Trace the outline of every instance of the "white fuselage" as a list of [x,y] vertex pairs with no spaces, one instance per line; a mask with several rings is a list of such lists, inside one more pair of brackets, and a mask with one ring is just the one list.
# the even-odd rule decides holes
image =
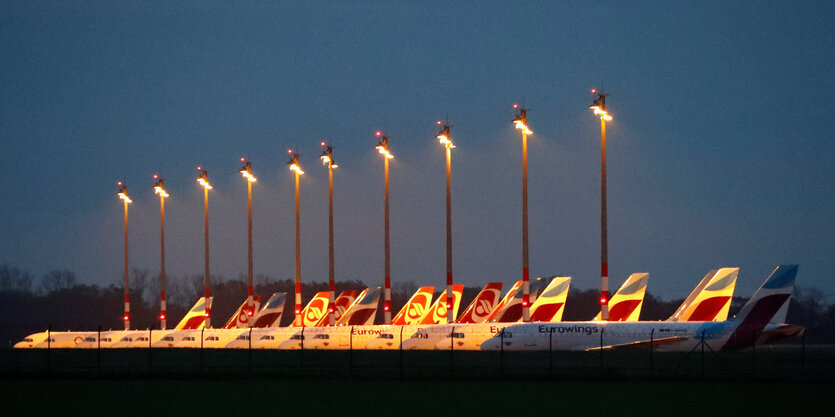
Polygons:
[[679,351],[692,349],[701,342],[703,335],[705,343],[712,349],[719,350],[724,346],[734,327],[732,322],[574,322],[517,324],[506,326],[503,332],[498,333],[481,343],[481,350],[490,351],[504,350],[513,351],[585,351],[590,349],[629,345],[635,343],[646,343],[651,340],[658,342],[653,346],[656,350]]

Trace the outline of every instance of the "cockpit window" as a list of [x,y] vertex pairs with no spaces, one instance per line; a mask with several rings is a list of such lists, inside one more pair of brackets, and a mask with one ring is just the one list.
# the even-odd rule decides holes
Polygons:
[[327,334],[319,334],[315,336],[314,335],[314,339],[322,339],[327,340],[329,339],[329,335]]
[[290,339],[293,340],[304,340],[304,335],[296,334],[297,335],[293,335]]

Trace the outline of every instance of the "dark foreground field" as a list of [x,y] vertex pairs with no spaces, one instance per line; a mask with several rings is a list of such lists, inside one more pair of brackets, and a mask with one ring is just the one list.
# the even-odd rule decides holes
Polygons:
[[62,407],[67,408],[60,414],[124,416],[270,414],[305,413],[309,415],[382,415],[394,417],[417,415],[566,415],[708,415],[770,415],[813,412],[828,415],[835,404],[835,348],[786,346],[731,353],[694,352],[676,354],[640,351],[574,353],[560,352],[345,352],[251,351],[162,349],[106,350],[0,350],[0,416],[55,414]]

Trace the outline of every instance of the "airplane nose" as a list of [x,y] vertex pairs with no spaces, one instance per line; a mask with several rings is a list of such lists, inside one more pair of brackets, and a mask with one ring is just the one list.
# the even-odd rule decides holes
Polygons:
[[409,338],[411,339],[407,339],[402,342],[402,349],[405,350],[410,350],[415,348],[417,344],[417,340]]

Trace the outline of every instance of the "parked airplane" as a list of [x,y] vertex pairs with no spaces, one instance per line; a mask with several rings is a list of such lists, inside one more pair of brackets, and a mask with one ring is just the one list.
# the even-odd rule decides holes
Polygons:
[[727,319],[740,268],[722,268],[709,272],[684,302],[667,321],[723,321]]
[[[485,321],[495,308],[501,296],[502,283],[488,283],[475,298],[460,317],[455,321],[458,323],[480,323]],[[425,326],[418,324],[414,324],[408,326],[396,328],[392,327],[385,329],[377,336],[364,345],[363,349],[398,349],[400,345],[400,341],[410,336]]]
[[509,326],[481,344],[481,350],[559,350],[586,351],[602,349],[617,349],[627,347],[652,347],[657,350],[674,351],[688,351],[703,343],[714,351],[744,348],[798,335],[804,330],[800,327],[784,324],[798,269],[798,265],[781,265],[776,268],[734,318],[721,322],[702,321],[698,322],[667,321],[655,322],[567,322],[551,324],[524,323]]
[[[336,323],[345,312],[349,308],[356,298],[357,290],[345,290],[335,299],[333,308],[334,312],[334,322]],[[325,314],[315,326],[329,326],[329,319],[328,314]]]
[[[571,277],[555,277],[551,279],[537,278],[531,285],[530,298],[534,300],[531,309],[531,317],[550,320],[561,318],[564,305],[570,285]],[[456,333],[456,330],[467,329],[472,332],[482,328],[489,329],[497,326],[494,322],[475,324],[441,324],[433,326],[427,326],[416,330],[407,338],[402,341],[402,349],[407,350],[430,350],[435,349],[436,345],[450,335]],[[515,295],[511,296],[510,302],[506,303],[504,311],[500,313],[497,317],[517,318],[513,321],[521,320],[521,296],[515,286],[510,291],[516,290]],[[540,296],[539,293],[543,283],[547,284]],[[516,310],[518,310],[518,319],[517,317]]]
[[[125,347],[120,344],[126,336],[137,334],[137,330],[109,330],[101,332],[89,332],[85,335],[83,340],[73,347],[79,349]],[[207,316],[207,311],[211,309],[212,297],[206,298],[201,296],[193,306],[175,326],[174,331],[200,329],[204,327]],[[129,339],[133,339],[132,335]]]
[[[304,349],[348,349],[352,347],[361,348],[374,338],[380,335],[384,330],[393,329],[404,329],[412,326],[406,325],[402,326],[382,325],[363,325],[353,328],[349,331],[343,330],[346,326],[309,329],[294,334],[291,338],[279,345],[279,349],[300,349],[304,343]],[[446,321],[447,316],[446,297],[446,289],[441,294],[431,308],[427,310],[419,322],[424,323],[436,323],[440,321]],[[453,285],[453,314],[457,313],[463,291],[463,285]],[[425,299],[421,297],[413,297],[409,300],[418,303],[424,303]],[[401,312],[410,310],[414,305],[410,302],[402,307]],[[423,287],[417,291],[424,294],[428,288]]]
[[[298,327],[281,327],[266,329],[254,329],[251,334],[240,334],[237,338],[226,345],[227,348],[249,348],[251,339],[251,347],[254,349],[277,349],[283,343],[301,331]],[[337,322],[337,326],[344,326],[346,322],[354,321],[364,323],[370,320],[373,322],[382,292],[382,287],[375,287],[363,290],[346,311],[341,316]]]

